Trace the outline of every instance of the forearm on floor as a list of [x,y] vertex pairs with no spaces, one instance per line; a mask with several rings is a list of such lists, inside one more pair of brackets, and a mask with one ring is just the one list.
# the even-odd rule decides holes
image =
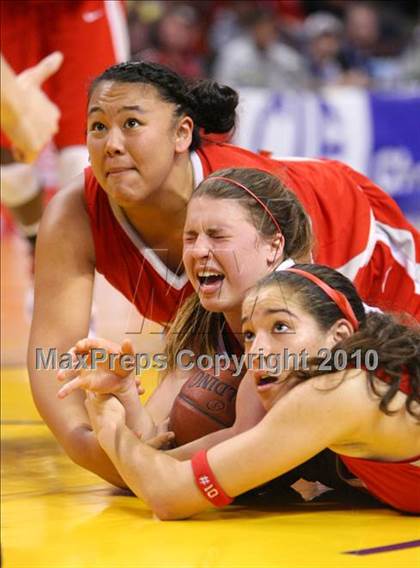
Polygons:
[[87,424],[81,424],[61,440],[59,440],[67,454],[74,463],[95,474],[116,487],[127,488],[127,485],[112,462],[99,444],[95,434]]
[[208,449],[232,437],[234,434],[232,427],[230,427],[209,434],[192,442],[165,452],[168,455],[180,461],[190,460],[196,452],[203,449]]
[[178,505],[183,506],[180,496],[184,478],[183,470],[186,465],[181,463],[162,452],[156,451],[140,441],[125,424],[117,425],[109,424],[98,433],[98,441],[129,488],[140,498],[161,518],[165,518],[168,510],[174,511]]

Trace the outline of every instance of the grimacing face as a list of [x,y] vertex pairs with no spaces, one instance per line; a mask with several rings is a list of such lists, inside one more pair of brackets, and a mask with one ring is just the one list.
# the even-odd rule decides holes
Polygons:
[[[336,342],[333,329],[326,331],[321,328],[313,316],[303,308],[298,296],[289,286],[278,284],[273,284],[257,291],[253,291],[245,298],[242,311],[242,328],[245,350],[246,354],[263,355],[262,359],[254,358],[250,368],[255,381],[256,389],[264,406],[267,410],[290,388],[285,384],[284,380],[295,365],[295,361],[300,361],[299,356],[303,351],[310,358],[318,355],[319,350],[323,348],[331,348]],[[283,366],[289,361],[289,369],[275,367],[273,354]],[[292,358],[295,353],[297,358]]]
[[271,270],[274,256],[278,251],[269,240],[263,237],[249,220],[246,209],[235,199],[216,199],[206,196],[192,197],[188,206],[184,234],[183,262],[188,276],[204,308],[210,311],[227,313],[236,309],[240,315],[241,305],[247,291],[263,276]]
[[179,149],[179,141],[174,112],[175,105],[162,100],[157,90],[152,85],[102,81],[94,90],[88,105],[87,145],[93,172],[100,185],[122,207],[131,207],[146,199],[165,184],[173,168],[176,155]]

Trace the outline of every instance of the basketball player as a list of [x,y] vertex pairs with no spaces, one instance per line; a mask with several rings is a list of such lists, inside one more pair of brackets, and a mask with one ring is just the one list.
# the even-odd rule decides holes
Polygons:
[[[44,86],[45,93],[59,109],[61,113],[59,128],[54,140],[58,153],[57,162],[59,187],[68,184],[73,177],[81,173],[88,163],[85,139],[86,85],[105,67],[128,58],[128,44],[124,6],[120,1],[77,0],[53,2],[44,0],[18,0],[11,2],[1,2],[1,25],[2,53],[17,74],[34,65],[51,51],[58,50],[64,55],[64,62],[59,71],[48,80]],[[15,163],[16,154],[11,151],[10,140],[1,133],[1,167],[2,203],[10,209],[23,235],[34,245],[43,209],[41,183],[36,168],[29,164]]]
[[67,398],[57,409],[55,372],[40,374],[35,367],[35,348],[56,347],[59,352],[66,352],[79,338],[87,335],[95,268],[131,301],[144,316],[161,323],[170,321],[179,306],[192,289],[182,267],[182,236],[187,204],[194,189],[205,175],[224,167],[254,167],[273,173],[295,193],[310,217],[317,244],[312,258],[340,269],[355,281],[364,300],[377,305],[417,313],[419,303],[415,288],[415,273],[418,236],[389,197],[364,177],[342,164],[326,160],[273,160],[233,146],[200,138],[200,133],[228,133],[233,129],[238,98],[232,89],[205,81],[191,88],[176,74],[156,64],[137,62],[111,67],[93,82],[89,99],[87,141],[92,169],[87,168],[82,186],[59,193],[50,205],[41,228],[36,263],[35,303],[29,350],[29,366],[34,399],[43,417],[73,460],[113,482],[123,483],[98,445],[88,426],[82,395]]
[[[302,258],[310,256],[309,223],[305,231],[305,216],[279,186],[276,178],[255,170],[239,170],[217,172],[208,177],[197,189],[189,203],[184,238],[184,265],[197,292],[202,309],[195,313],[197,301],[192,297],[182,307],[168,335],[169,343],[173,344],[168,353],[189,349],[199,353],[211,353],[217,350],[220,337],[230,339],[220,331],[226,321],[233,332],[240,330],[241,302],[247,289],[262,275],[272,271],[285,258]],[[192,392],[185,388],[198,377],[196,370],[181,373],[173,367],[171,375],[167,376],[152,396],[151,403],[142,408],[137,395],[134,380],[128,372],[121,369],[115,374],[109,372],[106,361],[99,374],[95,372],[65,371],[61,373],[61,379],[73,379],[61,389],[60,395],[65,396],[79,387],[101,394],[114,393],[125,407],[127,426],[147,439],[160,433],[157,427],[181,402],[175,396],[180,389],[187,395]],[[266,413],[257,396],[253,376],[248,373],[239,384],[237,400],[237,418],[232,427],[219,430],[174,451],[173,455],[179,459],[189,459],[200,449],[207,449],[256,425]],[[342,481],[335,476],[335,463],[331,463],[331,452],[324,452],[307,463],[287,474],[288,480],[276,480],[274,490],[278,496],[278,489],[302,477],[312,481],[320,480],[342,490]],[[176,442],[180,426],[182,434],[189,431],[193,440],[197,433],[205,434],[200,421],[208,428],[210,411],[205,404],[210,399],[204,387],[200,393],[195,388],[196,398],[190,401],[191,409],[181,405],[180,424],[175,424]],[[78,343],[74,349],[79,353],[88,353],[91,348],[102,348],[114,353],[134,354],[128,341],[120,348],[105,341],[87,339]],[[291,215],[286,206],[295,207],[294,218],[301,220],[294,226],[285,227],[285,236],[277,223]],[[210,319],[206,315],[204,308],[214,313]],[[273,491],[273,487],[265,487],[262,492]],[[220,413],[215,413],[215,419],[220,418]],[[269,202],[270,210],[263,208]]]
[[[257,426],[206,451],[199,451],[191,460],[179,461],[142,443],[126,425],[125,409],[113,395],[88,395],[86,403],[91,422],[99,442],[131,490],[146,502],[160,519],[179,519],[188,517],[212,505],[221,507],[230,503],[234,497],[284,473],[327,447],[337,453],[337,465],[344,479],[390,506],[404,512],[420,514],[420,438],[418,434],[420,419],[420,332],[418,327],[406,327],[385,314],[371,313],[367,315],[355,288],[347,278],[332,269],[317,265],[298,265],[266,276],[248,295],[243,305],[243,331],[247,354],[263,351],[264,357],[287,350],[294,353],[307,352],[310,363],[307,369],[285,370],[273,375],[254,363],[249,372],[267,414]],[[369,371],[364,370],[368,359],[357,365],[357,354],[364,357],[371,349],[377,354],[377,365]],[[321,371],[322,350],[329,351],[333,364]],[[346,357],[347,368],[340,367],[336,354]]]
[[[177,365],[176,354],[189,350],[197,354],[235,351],[240,355],[243,351],[241,331],[241,307],[246,291],[257,283],[258,279],[291,259],[310,259],[313,242],[309,218],[294,194],[286,188],[278,178],[266,172],[253,169],[227,169],[212,174],[199,185],[188,204],[184,238],[183,262],[188,276],[196,292],[181,307],[167,335],[167,353],[170,371],[150,398],[144,410],[140,404],[134,379],[130,375],[131,369],[118,369],[117,376],[107,371],[107,362],[103,361],[101,375],[77,369],[59,372],[60,381],[69,380],[59,391],[59,397],[63,398],[80,387],[102,393],[114,393],[126,407],[129,422],[135,431],[140,432],[144,439],[154,438],[159,432],[159,425],[171,415],[172,422],[179,422],[176,434],[176,444],[180,445],[205,435],[217,429],[220,415],[216,413],[214,422],[209,421],[206,414],[195,416],[192,422],[185,413],[178,420],[172,412],[175,399],[185,383],[197,376],[197,367],[183,372]],[[234,431],[254,425],[261,417],[263,410],[253,392],[248,396],[246,386],[240,400],[246,399]],[[74,348],[75,353],[89,353],[92,348],[103,348],[111,352],[133,355],[132,345],[127,340],[121,347],[105,340],[88,338],[77,343]],[[232,426],[235,418],[235,396],[228,396],[237,390],[244,372],[235,377],[227,376],[229,391],[223,400],[226,404],[226,426]],[[206,444],[213,445],[222,438],[233,435],[226,429],[208,438]],[[195,389],[198,402],[209,393],[204,389]]]

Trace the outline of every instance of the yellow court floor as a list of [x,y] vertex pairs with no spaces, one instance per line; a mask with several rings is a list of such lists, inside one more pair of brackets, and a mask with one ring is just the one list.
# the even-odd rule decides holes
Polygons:
[[314,567],[318,568],[368,568],[372,567],[413,568],[420,565],[420,523],[418,518],[403,516],[386,509],[353,509],[335,505],[305,505],[279,510],[274,509],[256,510],[233,506],[222,511],[210,510],[188,521],[161,522],[153,518],[149,510],[135,497],[114,489],[103,481],[73,464],[62,452],[35,410],[30,395],[26,374],[23,369],[7,369],[2,372],[2,554],[4,568],[82,568],[106,567],[183,568],[258,568],[271,567],[294,568]]

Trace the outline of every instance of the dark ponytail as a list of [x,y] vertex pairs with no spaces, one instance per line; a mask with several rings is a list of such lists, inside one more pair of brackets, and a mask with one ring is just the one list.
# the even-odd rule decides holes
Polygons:
[[147,84],[155,87],[163,101],[176,104],[175,116],[189,115],[194,122],[193,140],[189,149],[194,150],[201,145],[199,129],[203,129],[204,133],[228,133],[234,129],[236,118],[236,108],[238,104],[238,94],[228,86],[223,86],[213,81],[203,80],[192,84],[188,82],[175,72],[160,64],[144,61],[132,61],[114,65],[108,68],[91,83],[88,94],[89,100],[95,88],[103,81],[113,81],[122,83]]
[[336,345],[332,351],[332,359],[335,351],[344,350],[350,355],[359,351],[362,361],[366,360],[366,351],[371,350],[377,353],[379,373],[385,376],[389,386],[385,393],[378,393],[377,382],[374,377],[375,372],[368,372],[368,378],[369,384],[374,394],[380,398],[379,408],[386,414],[392,414],[389,405],[400,388],[404,375],[408,375],[409,386],[411,392],[407,395],[406,404],[407,411],[420,421],[419,405],[420,401],[420,327],[413,322],[413,326],[408,326],[400,322],[397,316],[381,313],[373,312],[367,314],[365,321],[358,332]]
[[[302,381],[321,375],[337,372],[333,362],[341,360],[333,355],[338,351],[345,352],[349,363],[357,360],[356,353],[362,363],[367,360],[367,351],[375,351],[377,358],[377,370],[367,371],[368,382],[373,393],[380,398],[379,407],[386,414],[393,414],[389,407],[392,400],[400,389],[401,381],[408,380],[409,392],[406,401],[406,408],[411,415],[420,421],[420,326],[415,322],[402,322],[404,318],[378,312],[365,313],[363,304],[352,282],[340,273],[326,266],[306,264],[296,264],[295,267],[315,275],[331,287],[345,295],[352,307],[360,326],[357,332],[334,346],[328,364],[328,370],[319,370],[320,363],[326,362],[317,357],[309,361],[309,370],[300,369],[291,373],[289,377],[293,376]],[[286,270],[272,273],[257,284],[257,290],[271,286],[278,286],[284,294],[284,287],[293,291],[306,311],[314,317],[321,329],[327,330],[339,319],[345,317],[338,307],[321,288],[301,275]],[[376,374],[383,376],[389,386],[385,392],[378,392]]]
[[236,113],[236,109],[239,99],[237,92],[228,86],[220,85],[212,80],[202,80],[192,85],[189,92],[194,102],[195,110],[195,121],[198,126],[203,129],[205,133],[226,133],[231,131],[235,128]]

